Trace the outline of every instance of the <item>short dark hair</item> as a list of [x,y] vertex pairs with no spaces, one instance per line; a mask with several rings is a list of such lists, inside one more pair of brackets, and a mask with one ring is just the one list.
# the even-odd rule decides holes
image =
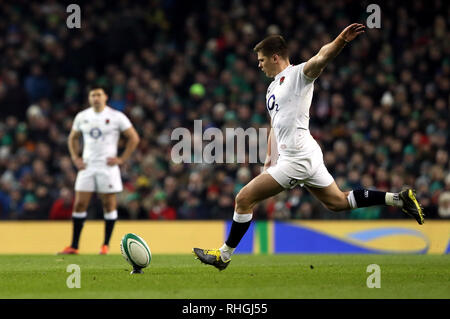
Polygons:
[[256,53],[261,52],[265,56],[269,57],[275,54],[279,55],[283,58],[288,58],[288,49],[285,39],[280,35],[272,35],[267,37],[256,45],[253,50]]
[[88,91],[89,93],[94,90],[103,90],[104,93],[107,94],[107,90],[104,86],[100,85],[93,85],[91,86],[90,86]]

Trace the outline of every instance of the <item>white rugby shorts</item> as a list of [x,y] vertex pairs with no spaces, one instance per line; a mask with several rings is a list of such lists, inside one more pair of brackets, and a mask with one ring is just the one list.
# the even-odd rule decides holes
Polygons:
[[121,192],[123,188],[120,170],[118,165],[112,166],[103,165],[101,166],[94,166],[88,165],[85,169],[78,171],[77,176],[75,183],[75,191],[86,192],[109,193],[116,193]]
[[317,149],[307,156],[296,157],[295,155],[292,156],[280,155],[276,164],[268,168],[267,171],[283,188],[291,189],[298,185],[303,187],[304,185],[319,188],[327,187],[333,183],[334,179],[328,171],[324,164],[323,158],[323,154],[319,146]]

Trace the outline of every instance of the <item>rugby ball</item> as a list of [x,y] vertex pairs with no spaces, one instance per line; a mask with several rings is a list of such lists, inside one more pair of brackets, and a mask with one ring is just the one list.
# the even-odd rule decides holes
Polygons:
[[146,242],[142,238],[137,235],[132,233],[129,233],[124,235],[121,241],[120,246],[122,255],[129,264],[133,266],[133,268],[143,268],[147,267],[150,263],[152,258],[150,250]]

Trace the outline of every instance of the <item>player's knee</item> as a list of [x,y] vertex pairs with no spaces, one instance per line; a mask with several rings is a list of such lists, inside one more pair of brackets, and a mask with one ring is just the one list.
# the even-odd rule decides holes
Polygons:
[[113,203],[105,203],[104,202],[103,207],[104,212],[110,212],[116,209],[115,204]]
[[80,201],[75,201],[73,209],[73,211],[78,212],[83,212],[87,210],[87,206],[89,206],[85,203]]
[[241,190],[237,195],[235,200],[236,202],[236,206],[240,208],[241,209],[245,210],[251,207],[252,203],[248,194],[248,193],[243,190]]

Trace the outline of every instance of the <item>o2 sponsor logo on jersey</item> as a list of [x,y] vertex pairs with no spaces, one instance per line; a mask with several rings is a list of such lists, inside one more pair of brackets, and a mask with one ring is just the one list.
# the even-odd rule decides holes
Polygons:
[[97,139],[102,135],[102,131],[98,128],[92,128],[89,133],[92,138]]
[[279,109],[279,105],[275,103],[275,96],[276,95],[272,94],[267,101],[267,103],[266,105],[268,110],[271,111],[275,108],[275,111],[278,111]]

